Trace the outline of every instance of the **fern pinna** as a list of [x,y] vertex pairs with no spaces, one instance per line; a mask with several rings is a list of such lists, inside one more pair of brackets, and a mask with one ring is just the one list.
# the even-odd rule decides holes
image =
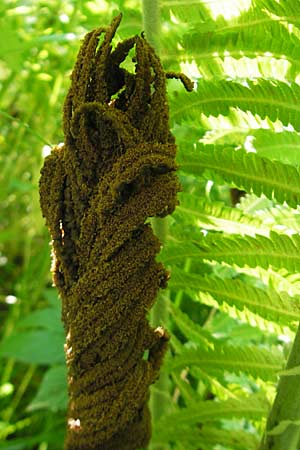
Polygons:
[[[152,329],[145,316],[153,304],[159,288],[166,287],[168,274],[162,265],[154,260],[160,249],[160,243],[145,220],[153,216],[163,217],[173,211],[177,203],[177,192],[180,188],[176,173],[175,153],[176,147],[168,126],[168,109],[165,96],[166,76],[156,55],[143,37],[136,36],[119,43],[113,51],[111,43],[121,19],[119,14],[108,29],[98,29],[85,36],[72,76],[72,84],[65,102],[64,111],[65,144],[54,148],[51,154],[45,161],[40,182],[41,207],[53,240],[53,275],[62,299],[62,315],[67,336],[65,347],[68,370],[69,397],[67,449],[137,449],[148,444],[151,432],[149,412],[147,404],[149,387],[157,378],[169,335],[161,328]],[[136,55],[136,73],[132,74],[119,66],[134,46]]]

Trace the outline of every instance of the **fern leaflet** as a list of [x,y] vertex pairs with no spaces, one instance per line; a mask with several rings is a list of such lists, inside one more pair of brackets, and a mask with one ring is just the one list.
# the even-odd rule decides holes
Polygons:
[[170,371],[192,365],[196,365],[206,372],[214,375],[218,371],[222,373],[226,371],[237,373],[243,372],[256,378],[260,378],[267,381],[272,379],[276,381],[278,372],[283,368],[284,359],[280,353],[275,351],[271,352],[254,346],[249,346],[237,347],[215,342],[213,348],[199,349],[183,349],[182,352],[166,362],[166,369]]
[[190,160],[180,160],[182,170],[197,176],[203,173],[210,179],[220,179],[248,192],[252,191],[259,196],[263,193],[270,199],[276,198],[282,204],[285,200],[291,207],[296,207],[300,202],[300,172],[293,166],[285,164],[278,161],[271,161],[256,154],[251,152],[248,153],[243,150],[235,150],[229,147],[221,148],[214,148],[210,145],[206,147],[202,144],[198,144],[198,151],[190,152]]
[[204,277],[184,272],[177,268],[172,269],[172,276],[169,287],[176,290],[181,289],[196,291],[201,298],[202,293],[209,293],[220,305],[224,302],[241,310],[245,307],[264,318],[274,321],[279,324],[292,326],[296,322],[300,320],[300,298],[297,297],[291,298],[284,292],[278,292],[274,289],[270,288],[262,289],[255,287],[238,279],[222,279],[214,277]]

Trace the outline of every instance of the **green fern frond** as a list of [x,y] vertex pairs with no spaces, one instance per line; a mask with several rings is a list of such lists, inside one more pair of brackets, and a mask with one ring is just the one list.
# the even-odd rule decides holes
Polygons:
[[[258,56],[265,63],[260,65],[260,71],[263,76],[276,78],[280,73],[277,66],[272,63],[275,58],[283,62],[281,68],[286,68],[284,61],[289,61],[293,68],[294,76],[290,77],[288,72],[286,76],[292,81],[295,77],[295,73],[299,72],[300,67],[299,60],[299,36],[293,32],[293,28],[290,24],[299,22],[299,14],[294,12],[285,4],[280,4],[280,8],[270,4],[266,6],[263,2],[255,2],[248,11],[242,13],[237,17],[227,21],[220,15],[216,21],[212,19],[210,11],[201,3],[193,1],[181,2],[172,0],[163,2],[163,11],[169,10],[171,18],[175,17],[176,25],[173,32],[168,32],[168,41],[164,41],[164,59],[169,63],[176,61],[196,61],[200,72],[202,76],[211,78],[222,77],[222,71],[219,66],[221,61],[225,58],[231,57],[237,60],[246,57],[256,61]],[[180,48],[174,53],[175,45],[171,46],[170,42],[175,42],[179,35]]]
[[161,0],[161,7],[162,13],[167,13],[169,17],[172,15],[176,17],[177,21],[179,20],[188,23],[192,21],[202,22],[206,23],[212,20],[210,9],[205,6],[205,3],[198,0],[185,0],[184,2],[181,0]]
[[299,15],[300,7],[300,0],[285,0],[284,2],[280,2],[272,0],[253,0],[253,5],[262,10],[266,10],[270,14],[277,16],[277,18],[283,21],[294,24],[300,24],[300,13]]
[[271,231],[269,238],[257,235],[255,238],[248,236],[243,237],[238,235],[225,236],[222,234],[209,234],[196,243],[190,246],[185,253],[185,257],[195,258],[198,250],[198,259],[207,259],[230,264],[235,264],[241,267],[245,265],[252,267],[260,266],[264,268],[271,266],[279,269],[285,267],[289,272],[300,273],[300,235],[296,234],[291,237]]
[[266,381],[271,380],[276,380],[278,372],[283,369],[285,360],[279,352],[270,351],[254,346],[232,346],[222,343],[214,343],[214,348],[188,349],[184,348],[181,353],[172,358],[169,358],[166,362],[166,369],[170,372],[177,369],[181,369],[192,365],[196,365],[206,372],[212,374],[225,370],[229,372],[238,373],[243,372],[255,378],[260,378]]
[[272,161],[266,158],[260,156],[255,153],[242,150],[237,150],[227,147],[221,149],[210,146],[207,147],[202,144],[197,144],[198,156],[197,158],[197,151],[189,152],[190,161],[180,159],[181,170],[199,177],[204,171],[209,179],[217,179],[229,183],[248,192],[252,191],[259,197],[262,193],[271,199],[275,198],[282,203],[285,201],[292,207],[296,207],[300,202],[300,172],[293,166],[285,164],[278,161]]
[[186,337],[188,339],[201,347],[205,347],[212,346],[215,339],[209,332],[190,319],[188,315],[184,313],[169,300],[165,299],[164,301],[167,302],[167,306],[172,315],[172,318],[180,330]]
[[219,128],[212,131],[208,131],[200,141],[207,145],[226,146],[238,147],[238,146],[246,148],[250,140],[250,144],[260,156],[266,157],[272,160],[277,160],[287,164],[291,164],[298,168],[300,165],[300,134],[294,131],[277,131],[270,129],[247,129],[244,127],[231,127],[233,128],[221,129]]
[[259,218],[255,218],[250,215],[244,214],[240,209],[227,207],[221,202],[210,202],[203,198],[197,198],[197,196],[190,194],[182,193],[179,195],[180,203],[174,214],[174,218],[178,220],[178,227],[174,227],[174,233],[177,238],[185,232],[180,229],[180,224],[184,223],[196,225],[199,227],[199,237],[201,228],[209,230],[222,230],[228,233],[239,233],[254,236],[257,234],[269,235],[269,228]]
[[239,321],[243,324],[247,324],[260,330],[268,335],[287,336],[289,340],[293,341],[294,337],[296,328],[296,323],[292,321],[289,325],[284,325],[276,321],[275,319],[273,320],[263,318],[262,316],[251,311],[246,307],[240,309],[234,305],[230,305],[224,302],[219,304],[211,295],[204,293],[200,293],[196,299],[197,300],[213,308],[217,309],[222,313],[226,314],[231,318]]
[[222,279],[214,277],[204,277],[184,272],[177,268],[172,269],[172,276],[169,284],[170,288],[175,290],[182,289],[195,291],[199,297],[206,293],[213,297],[220,305],[224,302],[241,310],[246,307],[252,312],[261,316],[262,318],[271,320],[279,324],[286,325],[291,327],[295,326],[295,322],[300,321],[300,298],[296,297],[291,298],[284,292],[278,292],[274,289],[268,287],[264,290],[243,282],[238,279]]
[[[204,401],[189,405],[188,407],[163,417],[158,424],[154,436],[159,436],[159,439],[176,440],[177,434],[182,432],[182,428],[187,427],[201,423],[214,422],[222,419],[229,418],[256,419],[265,417],[265,416],[268,411],[268,403],[266,399],[260,395],[254,394],[248,397],[237,399],[230,399],[222,401]],[[178,424],[182,425],[179,428]]]
[[[192,388],[189,382],[190,381],[185,380],[181,373],[174,371],[170,374],[170,375],[173,381],[179,390],[181,395],[184,400],[186,404],[188,404],[192,401],[199,401],[202,399],[201,398],[197,391]],[[165,368],[162,370],[165,371]]]
[[261,79],[253,81],[248,80],[246,86],[236,82],[223,80],[210,80],[198,79],[197,91],[192,92],[189,96],[179,93],[172,101],[172,119],[177,123],[189,118],[200,119],[200,114],[219,116],[219,114],[228,115],[231,108],[238,108],[243,111],[250,111],[254,114],[258,114],[262,118],[268,117],[272,121],[279,119],[285,125],[292,124],[297,130],[300,126],[300,86],[295,83],[288,84],[280,81]]
[[[259,129],[267,129],[276,132],[280,132],[284,131],[284,127],[280,121],[272,122],[269,118],[263,119],[257,115],[252,114],[250,111],[245,112],[238,109],[233,109],[231,108],[228,116],[219,115],[218,117],[212,116],[201,116],[201,121],[207,130],[202,139],[200,137],[199,141],[206,144],[225,145],[231,146],[236,148],[239,147],[244,146],[246,137]],[[185,126],[185,120],[182,126]]]
[[234,430],[228,430],[217,428],[209,425],[205,425],[200,427],[177,427],[179,428],[175,435],[165,435],[159,439],[154,435],[153,442],[154,444],[166,446],[170,441],[176,445],[176,450],[200,450],[214,450],[218,444],[222,443],[222,445],[233,450],[256,450],[258,447],[259,441],[257,437],[252,433],[241,430],[236,431]]
[[269,58],[286,59],[291,63],[299,70],[299,58],[300,54],[299,49],[299,42],[296,36],[290,33],[281,21],[277,20],[258,9],[254,9],[227,23],[224,19],[220,19],[207,30],[207,26],[200,24],[195,24],[195,27],[183,36],[182,45],[186,50],[185,54],[190,59],[194,59],[201,64],[204,55],[208,58],[213,58],[216,52],[221,58],[228,54],[237,59],[243,56],[255,59],[258,55],[263,56],[268,52]]
[[258,197],[253,194],[248,194],[242,197],[236,207],[241,210],[246,214],[250,214],[254,217],[258,217],[263,223],[268,225],[269,228],[276,232],[281,234],[284,233],[288,235],[299,233],[300,227],[300,211],[299,207],[296,209],[290,208],[287,204],[280,205],[273,202],[265,197]]
[[[215,129],[207,131],[201,140],[202,143],[206,145],[211,145],[230,146],[234,147],[243,146],[245,142],[245,140],[248,135],[252,135],[252,131],[250,128],[248,129],[243,126],[233,126],[229,128],[223,128],[219,127]],[[254,132],[257,130],[253,130],[253,134]]]
[[253,138],[253,146],[259,155],[267,157],[272,160],[277,160],[287,164],[291,164],[298,168],[300,165],[300,133],[285,131],[277,133],[270,130],[256,130],[249,133]]
[[[223,400],[230,398],[237,399],[239,394],[231,390],[226,379],[222,376],[218,377],[209,374],[208,372],[204,371],[197,366],[191,366],[189,369],[189,373],[195,378],[202,381],[207,388],[211,393],[220,399]],[[177,373],[175,371],[170,375]]]
[[290,234],[295,233],[299,233],[300,227],[300,212],[299,207],[297,210],[290,208],[286,205],[278,205],[278,204],[263,210],[262,210],[256,214],[275,231],[279,233],[285,233]]

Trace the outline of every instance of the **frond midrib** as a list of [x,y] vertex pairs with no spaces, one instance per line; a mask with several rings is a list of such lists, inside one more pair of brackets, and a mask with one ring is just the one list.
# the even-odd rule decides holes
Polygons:
[[[180,255],[171,255],[166,257],[164,261],[168,261],[184,258],[191,258],[196,257],[207,260],[213,260],[217,257],[230,256],[228,257],[235,256],[239,257],[242,253],[239,251],[219,251],[205,252],[201,252],[201,250],[195,250],[195,252],[180,253]],[[282,253],[279,253],[267,251],[260,251],[256,248],[251,251],[242,249],[243,258],[247,256],[251,257],[251,256],[259,254],[260,257],[272,258],[282,258]],[[300,262],[300,253],[298,257],[294,254],[292,255],[284,254],[284,259],[295,260]],[[272,266],[272,260],[269,265]]]
[[[202,286],[199,286],[193,290],[197,290],[200,293],[208,293],[214,297],[215,294],[219,298],[229,304],[235,304],[234,301],[247,307],[249,305],[253,307],[257,307],[261,308],[262,306],[258,301],[251,301],[248,295],[246,299],[244,295],[238,295],[231,290],[229,294],[222,285],[219,289],[210,285],[205,287],[205,277],[199,277],[200,281],[203,280]],[[287,310],[284,308],[279,309],[269,303],[263,305],[264,309],[271,312],[285,316],[289,318],[293,317],[295,320],[299,321],[300,311],[297,313],[293,311]],[[178,282],[173,279],[172,283],[173,287],[182,285],[182,282]],[[255,288],[250,286],[245,284],[245,289],[251,290]],[[268,293],[261,289],[261,295],[268,295]],[[189,286],[188,279],[186,285]],[[258,287],[254,290],[258,291]],[[226,300],[228,298],[229,302]],[[233,282],[236,283],[236,281]]]
[[[300,105],[292,104],[289,103],[288,107],[286,102],[273,100],[269,98],[267,99],[263,99],[259,97],[257,98],[253,98],[241,96],[232,96],[226,95],[226,102],[232,102],[230,101],[241,102],[259,104],[264,104],[276,106],[288,110],[292,110],[296,111],[300,113]],[[208,99],[198,100],[193,103],[193,108],[199,106],[203,104],[214,103],[224,102],[224,97],[213,97],[215,98]],[[176,112],[173,113],[173,117],[180,115],[185,111],[191,108],[191,105],[186,105],[180,109],[176,108]],[[229,105],[233,107],[235,106]]]
[[[264,370],[274,370],[274,372],[282,370],[282,365],[278,363],[272,363],[252,362],[254,361],[249,362],[232,359],[225,358],[221,360],[222,354],[217,353],[218,359],[215,359],[207,357],[204,358],[200,361],[204,364],[211,364],[215,366],[220,366],[220,368],[224,369],[224,366],[228,366],[232,367],[236,366],[240,371],[245,372],[250,372],[251,368]],[[186,357],[187,361],[186,365],[190,365],[194,364],[195,365],[199,364],[199,360],[195,355],[195,359]],[[173,370],[180,366],[184,365],[184,362],[182,362],[182,358],[176,365],[176,356],[171,364]]]

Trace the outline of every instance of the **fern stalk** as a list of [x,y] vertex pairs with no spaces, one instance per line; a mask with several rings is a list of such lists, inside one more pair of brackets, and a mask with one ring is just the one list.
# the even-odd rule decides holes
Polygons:
[[[283,375],[280,380],[277,391],[277,394],[268,418],[265,435],[261,444],[259,450],[297,450],[300,439],[300,374],[295,375]],[[288,361],[287,366],[287,371],[300,365],[300,325],[299,325]]]
[[155,49],[158,54],[159,51],[160,41],[159,37],[160,35],[160,15],[159,13],[160,9],[159,0],[142,0],[143,16],[143,24],[145,35],[148,41]]
[[[161,23],[160,22],[160,9],[159,0],[142,0],[143,22],[143,26],[146,38],[159,55]],[[160,377],[151,393],[150,406],[152,416],[152,420],[154,428],[165,411],[166,411],[168,403],[164,394],[168,391],[169,380],[168,379],[168,375],[163,373]],[[155,304],[151,311],[151,322],[153,326],[165,325],[167,323],[168,311],[162,296],[159,295]],[[166,241],[167,231],[167,223],[165,219],[153,218],[152,223],[153,231],[162,243]]]

